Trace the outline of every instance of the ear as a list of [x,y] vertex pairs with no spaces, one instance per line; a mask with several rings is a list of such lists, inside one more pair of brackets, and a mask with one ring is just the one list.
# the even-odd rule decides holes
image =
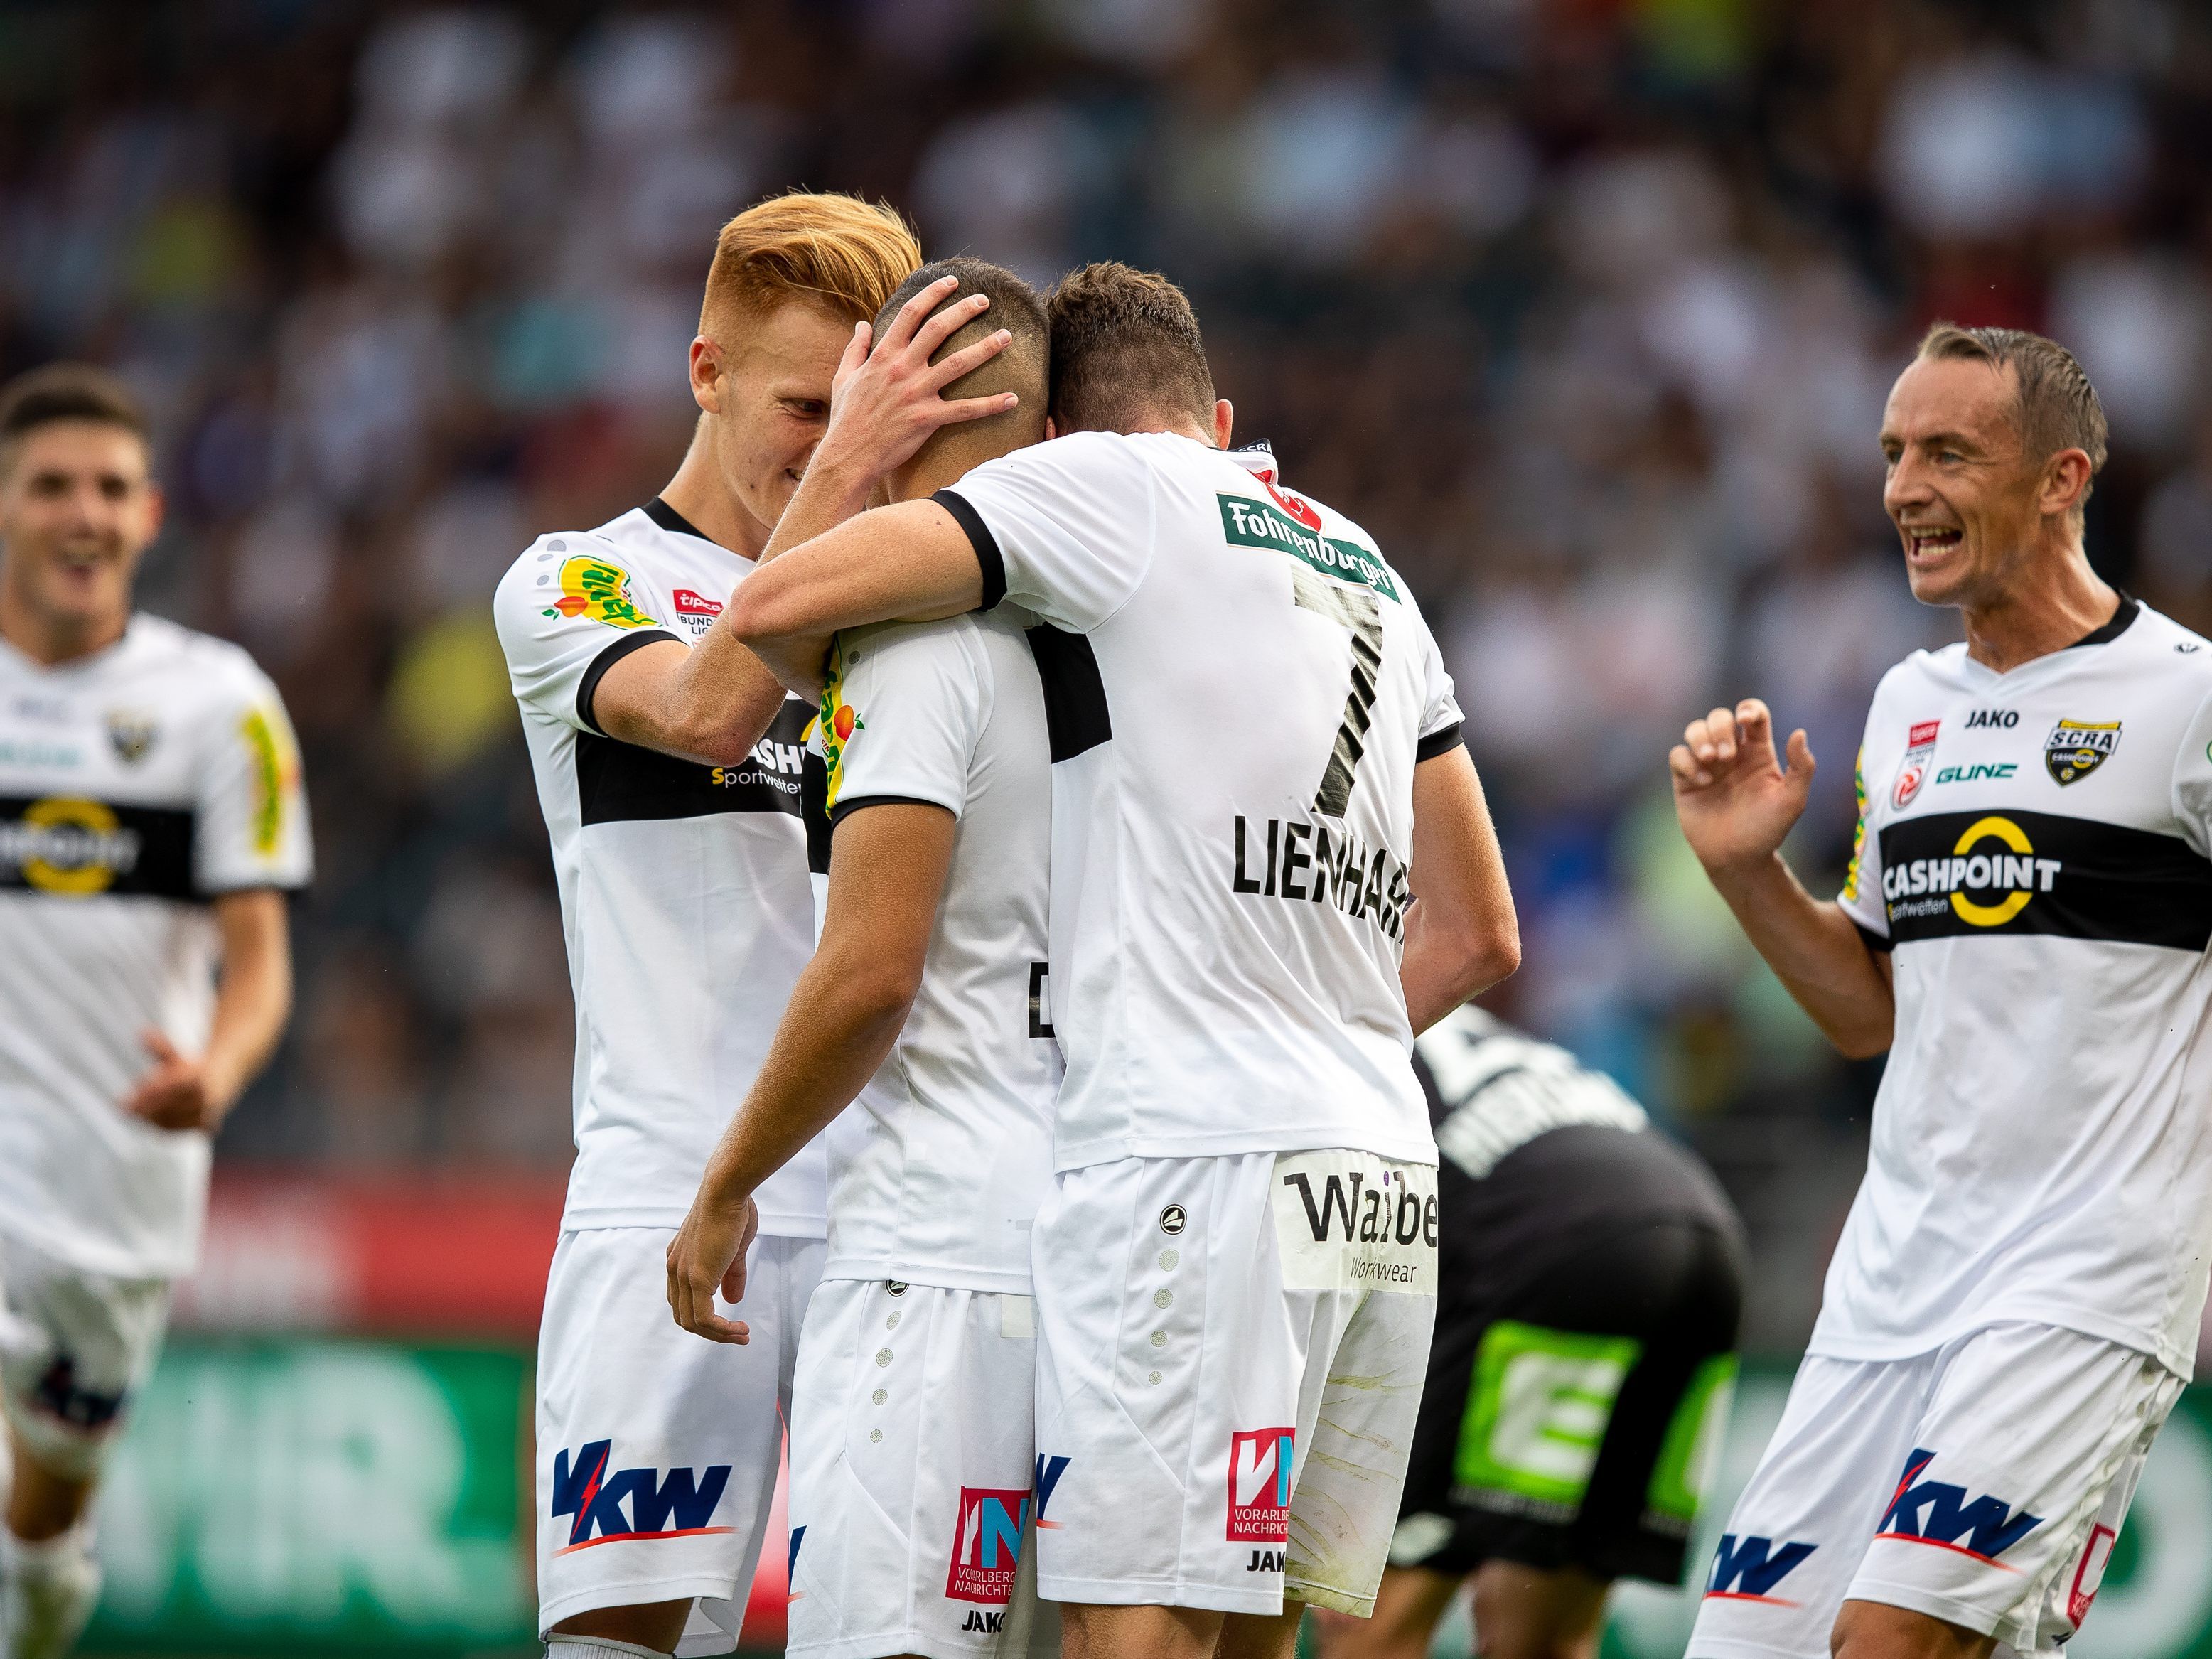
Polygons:
[[1048,414],[1045,420],[1044,431],[1044,441],[1048,441],[1059,435],[1055,424],[1052,417]]
[[695,337],[690,346],[689,378],[695,401],[702,410],[714,416],[722,413],[720,382],[723,373],[720,348],[717,343],[702,334]]
[[2092,466],[2087,453],[2077,447],[2061,451],[2048,461],[2039,506],[2042,514],[2052,516],[2069,514],[2079,508],[2092,483]]
[[1233,408],[1229,399],[1217,399],[1213,410],[1212,426],[1215,447],[1224,451],[1230,447],[1233,422]]

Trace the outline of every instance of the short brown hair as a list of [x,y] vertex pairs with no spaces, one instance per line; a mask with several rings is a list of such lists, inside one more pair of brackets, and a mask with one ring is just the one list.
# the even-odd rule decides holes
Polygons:
[[0,453],[35,428],[60,421],[92,422],[124,428],[144,441],[149,429],[142,404],[120,376],[90,364],[64,362],[49,364],[23,374],[0,388]]
[[714,338],[738,311],[766,309],[793,296],[809,297],[856,322],[872,319],[897,285],[921,263],[921,249],[914,232],[891,207],[843,194],[794,191],[765,200],[732,218],[721,228],[706,284],[698,331]]
[[1063,278],[1050,295],[1052,387],[1050,411],[1059,431],[1121,431],[1139,424],[1147,416],[1188,413],[1210,426],[1216,395],[1197,320],[1184,293],[1164,276],[1110,261],[1087,265]]
[[1968,327],[1938,320],[1923,335],[1916,355],[1919,361],[1961,360],[1984,362],[2000,371],[2009,365],[2016,379],[2014,422],[2027,456],[2039,462],[2069,448],[2079,448],[2089,457],[2092,480],[2102,470],[2108,455],[2108,426],[2101,403],[2086,373],[2067,349],[2048,337],[2026,331],[1991,326]]
[[[1012,342],[994,362],[1025,359],[1036,366],[1036,380],[1041,385],[1048,357],[1051,328],[1045,302],[1026,282],[1010,270],[989,262],[969,257],[956,257],[923,264],[906,277],[885,301],[873,319],[873,336],[879,339],[902,308],[927,286],[949,275],[959,278],[959,285],[944,304],[981,292],[992,302],[981,317],[950,336],[937,355],[957,349],[987,331],[1005,328],[1013,336]],[[979,395],[964,388],[982,369],[945,388],[945,395],[954,397]]]

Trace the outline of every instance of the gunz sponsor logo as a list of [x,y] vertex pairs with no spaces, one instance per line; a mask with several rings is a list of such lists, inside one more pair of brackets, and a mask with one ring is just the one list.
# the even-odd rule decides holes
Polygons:
[[1949,766],[1938,770],[1934,781],[1936,786],[1961,782],[2008,779],[2014,776],[2017,769],[2016,763],[2007,762],[1974,763],[1964,766]]
[[600,1440],[583,1445],[573,1458],[565,1448],[556,1454],[550,1516],[574,1516],[568,1542],[556,1555],[614,1541],[638,1541],[731,1533],[732,1527],[708,1524],[727,1485],[732,1465],[708,1466],[702,1473],[689,1467],[671,1468],[663,1477],[654,1468],[628,1468],[609,1474],[611,1440]]
[[1036,1527],[1040,1529],[1057,1528],[1065,1523],[1046,1518],[1054,1492],[1072,1461],[1068,1456],[1038,1454],[1035,1460],[1034,1495]]
[[[1349,541],[1321,535],[1319,515],[1296,497],[1285,498],[1264,484],[1283,506],[1284,510],[1239,495],[1217,495],[1224,537],[1231,544],[1288,553],[1320,574],[1367,586],[1394,602],[1401,599],[1393,577],[1379,555]],[[1295,522],[1291,515],[1303,507],[1310,523]]]
[[1779,1583],[1817,1549],[1814,1543],[1786,1541],[1778,1550],[1771,1539],[1757,1536],[1739,1537],[1723,1534],[1717,1548],[1714,1565],[1704,1593],[1705,1597],[1754,1601],[1793,1607],[1800,1604],[1773,1594]]
[[1884,868],[1883,887],[1891,921],[1941,913],[1946,904],[1963,921],[1977,928],[1999,927],[2017,917],[2039,892],[2050,893],[2064,866],[2063,860],[2037,856],[2027,833],[2009,818],[1991,814],[1972,823],[1960,835],[1949,857],[1913,859]]
[[1406,868],[1387,848],[1368,848],[1348,830],[1323,823],[1266,819],[1263,852],[1261,830],[1240,814],[1234,818],[1232,892],[1334,907],[1351,918],[1368,920],[1394,940],[1403,940],[1403,914],[1411,898]]
[[1031,1493],[1019,1489],[976,1489],[961,1487],[955,1544],[945,1593],[947,1598],[1002,1606],[1011,1601]]
[[560,568],[562,596],[541,613],[546,617],[582,617],[623,630],[658,625],[657,621],[638,608],[630,592],[630,574],[624,568],[608,560],[581,555],[566,559]]
[[1940,730],[1940,720],[1915,723],[1909,730],[1907,748],[1893,789],[1893,806],[1900,809],[1916,797],[1926,779],[1927,765],[1934,752]]
[[2042,1523],[2042,1517],[2014,1509],[1998,1498],[1985,1494],[1968,1501],[1965,1486],[1919,1479],[1938,1454],[1923,1448],[1909,1453],[1899,1481],[1875,1534],[1875,1538],[1925,1544],[1955,1551],[2008,1571],[2018,1571],[1996,1559]]
[[2061,719],[2046,738],[2044,760],[2051,776],[2063,787],[2089,775],[2116,751],[2122,728],[2121,721],[2094,724]]
[[100,801],[80,798],[55,797],[33,802],[12,822],[0,822],[0,867],[10,867],[27,886],[40,891],[70,896],[86,896],[103,892],[137,867],[143,845],[138,831],[122,826],[115,811]]
[[1964,725],[1969,730],[1979,728],[2013,729],[2018,726],[2020,716],[2018,710],[2002,709],[1978,709],[1971,711]]
[[1282,1427],[1231,1432],[1228,1479],[1227,1540],[1282,1546],[1287,1543],[1294,1462],[1294,1428]]

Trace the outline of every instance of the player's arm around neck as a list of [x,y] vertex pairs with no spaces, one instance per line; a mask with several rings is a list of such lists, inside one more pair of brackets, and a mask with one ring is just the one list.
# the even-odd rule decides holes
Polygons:
[[1718,708],[1690,726],[1668,757],[1678,817],[1692,849],[1754,947],[1834,1046],[1850,1058],[1867,1058],[1888,1049],[1894,1028],[1894,1000],[1889,962],[1869,947],[1851,918],[1838,905],[1810,896],[1781,857],[1781,843],[1804,809],[1814,763],[1802,728],[1790,736],[1786,770],[1776,754],[1771,716],[1764,702],[1749,698],[1732,710]]
[[1465,1001],[1515,972],[1521,960],[1516,920],[1501,853],[1476,771],[1464,746],[1457,745],[1415,766],[1413,788],[1413,856],[1407,877],[1415,901],[1408,912],[1400,975],[1412,1029],[1418,1034]]
[[155,1063],[124,1103],[125,1109],[163,1129],[214,1132],[273,1052],[291,1009],[293,988],[285,895],[271,888],[222,894],[212,908],[222,943],[221,976],[208,1045],[198,1057],[183,1055],[159,1030],[149,1030],[143,1042]]
[[745,1328],[715,1314],[714,1288],[733,1303],[742,1296],[751,1194],[850,1103],[890,1052],[917,994],[951,855],[956,819],[943,807],[915,802],[884,802],[853,812],[839,823],[833,842],[823,937],[793,993],[758,1077],[712,1154],[691,1208],[668,1253],[668,1298],[678,1324],[712,1340],[745,1341]]

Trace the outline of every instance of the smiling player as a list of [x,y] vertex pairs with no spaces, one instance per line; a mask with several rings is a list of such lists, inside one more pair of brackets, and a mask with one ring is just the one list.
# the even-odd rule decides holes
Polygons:
[[1899,664],[1875,692],[1862,748],[1860,841],[1838,901],[1810,897],[1778,853],[1804,805],[1814,763],[1801,730],[1778,764],[1768,710],[1754,699],[1693,722],[1669,757],[1680,824],[1715,885],[1795,998],[1846,1054],[1890,1054],[1874,1115],[1870,1165],[1829,1270],[1822,1311],[1782,1420],[1723,1536],[1689,1652],[1693,1659],[1835,1654],[1838,1659],[1981,1659],[2001,1641],[2023,1656],[2056,1653],[2086,1617],[2150,1444],[2190,1371],[2212,1248],[2212,1139],[2205,1132],[2212,977],[2212,654],[2203,641],[2106,585],[2084,553],[2082,507],[2106,449],[2099,398],[2069,353],[2034,334],[1938,325],[1894,386],[1883,421],[1887,496],[1916,598],[1962,611],[1967,641]]

